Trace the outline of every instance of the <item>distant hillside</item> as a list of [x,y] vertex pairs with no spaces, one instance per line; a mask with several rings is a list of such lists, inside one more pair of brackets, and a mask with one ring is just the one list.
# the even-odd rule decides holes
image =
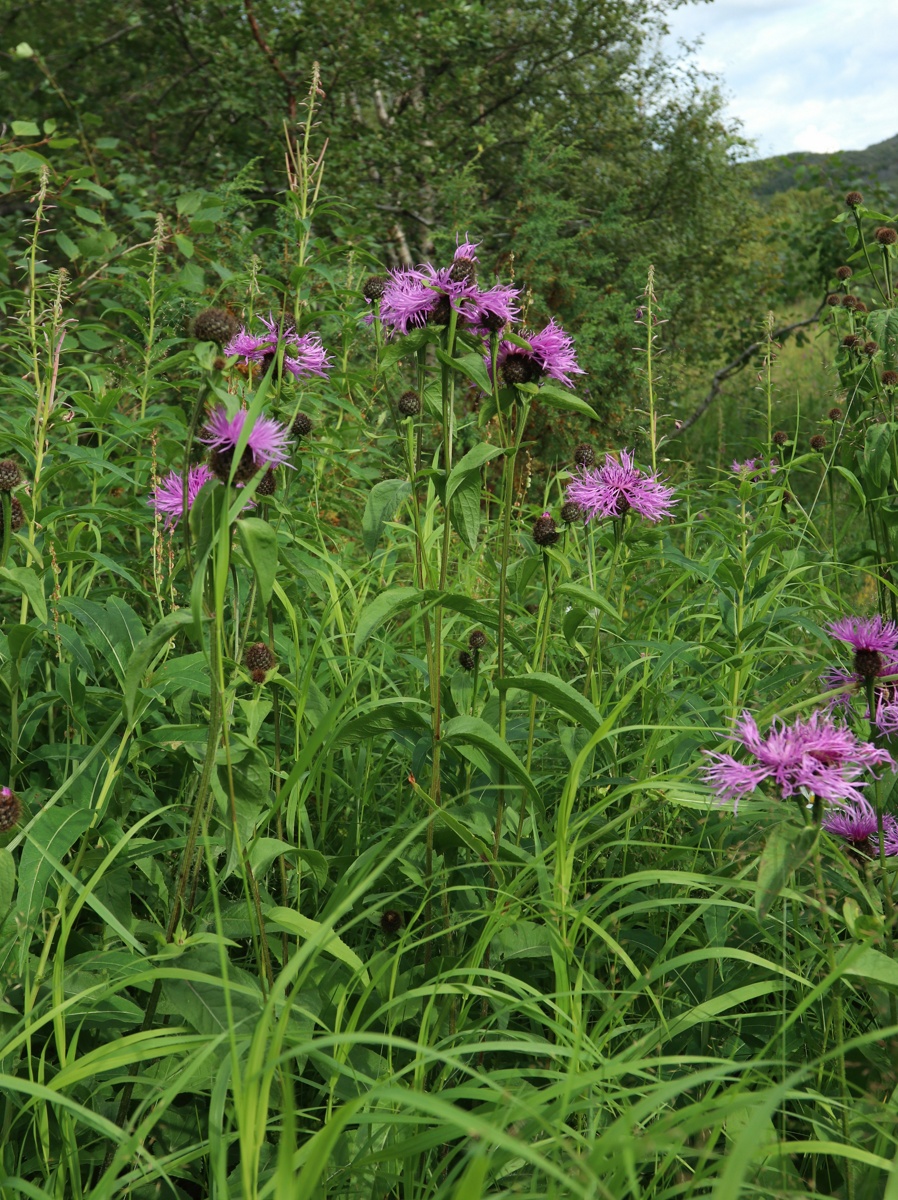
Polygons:
[[839,151],[832,154],[819,154],[807,152],[778,156],[751,164],[759,175],[757,195],[769,196],[789,189],[802,182],[830,182],[840,189],[844,186],[879,186],[888,191],[893,197],[898,196],[898,134],[861,151]]

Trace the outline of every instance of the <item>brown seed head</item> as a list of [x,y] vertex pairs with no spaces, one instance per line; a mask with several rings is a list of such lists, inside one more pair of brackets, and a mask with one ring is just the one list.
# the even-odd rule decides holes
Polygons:
[[885,370],[882,374],[881,379],[883,386],[887,388],[894,388],[898,383],[898,372],[891,370]]
[[852,208],[856,208],[863,203],[863,197],[861,193],[857,191],[849,191],[845,197],[845,202],[848,207]]
[[856,348],[860,344],[861,340],[859,336],[855,334],[849,334],[844,336],[841,342],[842,346],[850,350]]
[[416,392],[409,390],[401,395],[398,402],[398,411],[404,417],[411,417],[417,415],[420,411],[421,406],[419,397]]
[[300,412],[296,415],[291,426],[291,433],[295,438],[300,439],[308,435],[312,430],[313,424],[310,418],[305,414]]
[[476,659],[473,654],[466,650],[459,651],[458,660],[459,665],[465,672],[470,672],[474,670],[476,665]]
[[595,452],[592,446],[585,442],[581,442],[574,448],[573,455],[573,459],[576,466],[585,469],[591,468],[595,462]]
[[256,495],[260,497],[270,497],[276,493],[277,477],[274,469],[270,468],[265,472],[256,489]]
[[252,672],[260,671],[264,673],[276,666],[276,658],[273,652],[265,642],[258,642],[248,646],[244,653],[244,665]]
[[826,303],[831,307],[836,307],[841,305],[842,301],[842,295],[839,293],[829,293],[826,298]]
[[842,296],[841,301],[841,306],[851,310],[855,310],[859,302],[858,297],[849,293]]
[[561,520],[566,524],[572,524],[577,521],[583,519],[585,514],[583,509],[577,502],[569,501],[562,505],[560,512]]
[[362,288],[363,296],[368,300],[373,302],[382,298],[388,281],[387,277],[383,275],[371,275],[365,281]]
[[835,406],[828,411],[828,419],[833,422],[837,422],[841,420],[843,413],[841,407]]
[[895,244],[898,239],[898,232],[894,229],[890,227],[880,227],[875,230],[875,238],[878,243],[885,246]]
[[532,529],[533,539],[537,546],[544,547],[554,544],[558,539],[559,535],[554,521],[549,512],[545,512],[535,520]]
[[879,351],[879,346],[877,342],[873,340],[869,340],[864,343],[862,348],[864,354],[870,357],[874,356]]
[[0,461],[0,491],[10,491],[17,486],[21,478],[20,472],[17,464],[12,460],[7,459]]
[[816,452],[822,452],[826,446],[826,438],[821,434],[811,436],[810,441],[810,448]]
[[853,272],[852,267],[845,265],[841,265],[835,269],[835,276],[838,280],[843,282],[852,276]]
[[772,440],[775,445],[782,446],[788,442],[788,434],[784,430],[779,430],[774,433]]
[[211,342],[221,347],[225,345],[234,335],[237,331],[237,322],[234,316],[226,310],[219,308],[209,308],[199,313],[195,318],[193,330],[195,338],[200,341]]
[[469,648],[476,653],[487,645],[487,638],[484,632],[480,630],[475,630],[470,634],[468,642]]

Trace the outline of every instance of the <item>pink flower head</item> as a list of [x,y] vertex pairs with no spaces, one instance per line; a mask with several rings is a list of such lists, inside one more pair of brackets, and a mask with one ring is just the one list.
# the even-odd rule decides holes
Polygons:
[[864,803],[858,780],[863,771],[877,765],[896,766],[890,754],[870,743],[862,743],[845,727],[836,725],[829,716],[815,712],[806,720],[797,719],[791,727],[776,719],[765,738],[761,737],[753,717],[746,711],[736,723],[735,738],[753,755],[754,763],[744,763],[725,753],[705,751],[710,763],[703,776],[722,801],[738,801],[753,791],[766,779],[771,779],[784,799],[799,793],[816,796],[829,804]]
[[467,234],[465,235],[466,241],[460,242],[460,236],[458,233],[456,237],[457,247],[454,255],[454,259],[466,259],[476,263],[478,261],[476,251],[480,244],[467,241]]
[[381,302],[380,314],[382,323],[396,333],[407,334],[410,329],[422,327],[428,323],[448,325],[452,309],[462,313],[462,301],[473,298],[478,291],[473,271],[459,271],[457,257],[452,267],[436,268],[429,264],[423,264],[417,268],[390,271]]
[[871,618],[845,617],[828,625],[828,632],[834,637],[849,644],[856,650],[891,655],[898,655],[898,627],[892,621],[886,621],[878,614]]
[[656,475],[643,472],[634,466],[632,457],[627,450],[621,450],[619,459],[607,454],[603,465],[595,469],[582,468],[566,489],[566,500],[578,504],[584,512],[587,521],[595,517],[621,517],[631,509],[655,524],[666,516],[677,501],[672,489],[662,484]]
[[[256,419],[248,438],[246,449],[252,456],[252,471],[284,464],[287,460],[288,430],[277,420],[259,415]],[[215,452],[232,455],[237,446],[247,418],[247,410],[239,410],[233,418],[228,418],[225,406],[217,406],[209,416],[200,439]]]
[[763,459],[752,458],[740,463],[737,459],[732,462],[730,471],[741,479],[750,479],[752,483],[760,482],[768,472],[771,477],[775,476],[779,469],[778,459],[774,457],[767,462]]
[[520,290],[507,286],[498,284],[488,290],[478,292],[474,297],[464,302],[463,314],[467,327],[477,334],[487,336],[492,333],[499,333],[506,325],[519,319],[519,308],[516,302]]
[[267,370],[277,353],[279,341],[284,345],[284,368],[298,380],[313,374],[324,377],[332,364],[322,345],[318,334],[298,335],[292,325],[281,326],[272,314],[259,319],[267,332],[260,335],[252,335],[242,327],[225,348],[226,356],[236,356],[247,362],[257,363]]
[[[837,806],[829,811],[822,821],[823,829],[849,842],[857,849],[872,855],[879,855],[879,839],[877,814],[873,807],[865,798],[858,802]],[[883,814],[883,849],[886,856],[898,855],[898,821],[892,814]]]
[[[499,371],[506,384],[534,383],[546,376],[569,387],[575,386],[569,376],[585,373],[577,364],[573,346],[573,338],[565,333],[553,318],[545,328],[537,333],[526,333],[532,349],[528,351],[508,341],[500,342],[497,360]],[[491,367],[490,356],[486,355],[484,360],[489,371]]]
[[[160,516],[164,516],[166,526],[173,527],[183,515],[184,509],[185,492],[183,475],[172,470],[163,480],[158,481],[154,492],[148,501]],[[187,479],[186,494],[188,512],[191,509],[203,485],[214,478],[213,472],[204,464],[190,469]]]

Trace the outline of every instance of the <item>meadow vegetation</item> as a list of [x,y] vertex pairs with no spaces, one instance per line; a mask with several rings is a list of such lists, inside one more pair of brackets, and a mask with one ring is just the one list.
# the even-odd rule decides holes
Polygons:
[[[246,70],[288,110],[249,146],[240,131],[259,111],[215,110],[190,133],[202,177],[174,161],[176,47],[203,65],[186,89],[234,70],[238,33],[169,9],[162,25],[158,111],[159,167],[129,144],[110,96],[122,63],[87,71],[92,3],[75,6],[69,29],[78,96],[71,100],[50,52],[22,41],[9,72],[33,71],[45,110],[24,112],[3,133],[0,465],[0,1198],[226,1200],[738,1197],[898,1198],[898,965],[894,962],[898,841],[898,445],[894,214],[818,187],[757,203],[711,91],[675,89],[668,67],[614,38],[633,16],[608,5],[558,5],[583,53],[549,63],[536,14],[513,4],[506,34],[529,46],[545,105],[537,118],[495,64],[497,29],[486,14],[460,27],[454,1],[433,28],[392,8],[331,51],[356,73],[335,86],[286,64],[291,15]],[[602,134],[567,115],[558,80],[596,106],[590,69],[601,58],[615,103]],[[718,371],[756,341],[721,395],[682,431]],[[113,4],[124,31],[108,54],[150,32]],[[619,22],[594,39],[582,7]],[[381,82],[352,108],[379,51]],[[482,128],[461,130],[465,105],[483,106]],[[640,87],[659,97],[647,118]]]

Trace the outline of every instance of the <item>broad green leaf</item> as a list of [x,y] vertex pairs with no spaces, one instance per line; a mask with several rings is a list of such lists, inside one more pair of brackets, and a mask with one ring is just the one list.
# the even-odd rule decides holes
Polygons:
[[848,469],[837,464],[833,464],[830,470],[833,470],[846,479],[849,484],[856,495],[862,508],[866,507],[866,497],[862,485],[853,472]]
[[816,827],[798,827],[784,823],[773,828],[769,835],[759,863],[758,884],[756,895],[756,909],[760,920],[766,917],[793,871],[805,861],[812,851],[817,841],[818,831]]
[[429,725],[423,709],[416,709],[412,703],[397,699],[385,699],[370,702],[362,713],[356,710],[336,731],[331,745],[354,743],[379,733],[397,730],[411,730],[418,733],[427,729]]
[[16,875],[15,861],[12,854],[7,848],[3,846],[0,850],[0,921],[4,918],[8,909],[12,903],[15,891]]
[[365,548],[370,555],[375,552],[386,525],[394,516],[401,504],[411,493],[411,485],[407,479],[387,479],[374,485],[368,495],[362,519],[362,539]]
[[851,960],[845,969],[845,975],[856,976],[889,987],[898,988],[898,962],[889,956],[871,947],[866,947],[858,957],[850,947],[846,956]]
[[457,487],[450,506],[450,519],[452,526],[468,549],[475,549],[479,533],[481,516],[481,479],[479,469],[466,473]]
[[542,385],[537,393],[538,399],[557,409],[576,412],[595,420],[597,416],[596,411],[587,403],[569,391],[549,385]]
[[492,385],[483,359],[479,354],[472,353],[457,357],[451,356],[441,349],[437,349],[436,354],[438,360],[443,364],[462,374],[477,386],[482,391],[487,394],[491,393]]
[[466,453],[455,465],[450,472],[446,487],[446,502],[449,503],[456,490],[463,485],[467,476],[473,472],[478,479],[480,470],[485,463],[505,452],[502,447],[494,446],[483,441]]
[[587,610],[598,609],[619,623],[620,617],[618,612],[606,597],[584,585],[573,583],[563,583],[556,588],[556,596],[560,598],[568,598],[587,608]]
[[369,981],[368,971],[359,957],[333,930],[328,928],[321,923],[292,910],[280,907],[266,909],[266,920],[270,925],[274,925],[293,935],[314,943],[322,950],[342,962],[359,975],[366,985]]
[[133,723],[138,693],[151,662],[164,645],[184,626],[193,624],[193,613],[187,609],[180,609],[164,617],[136,646],[128,662],[124,677],[124,703],[127,720]]
[[80,252],[78,248],[68,235],[59,230],[55,235],[56,244],[69,259],[73,261],[80,256]]
[[395,587],[383,592],[363,610],[358,623],[354,643],[354,653],[358,653],[372,634],[391,617],[421,600],[422,594],[419,589],[410,587]]
[[535,672],[524,676],[508,677],[495,681],[499,691],[514,688],[530,692],[548,701],[558,710],[576,722],[590,732],[594,732],[601,725],[602,717],[598,710],[568,683],[553,675],[540,672]]
[[494,764],[504,769],[526,788],[534,799],[540,800],[538,791],[523,765],[508,745],[489,724],[480,718],[465,715],[453,718],[444,724],[442,732],[442,742],[449,746],[467,743],[482,749]]
[[[40,137],[40,130],[38,125],[31,121],[16,120],[10,123],[14,137]],[[20,48],[26,44],[23,42],[17,50],[20,57],[30,57],[30,46],[28,55],[19,54]]]
[[[23,928],[32,927],[37,921],[45,902],[46,892],[55,869],[47,855],[48,851],[57,860],[61,860],[90,825],[92,813],[86,808],[66,809],[54,807],[40,811],[26,832],[19,867],[19,885],[17,901],[17,921]],[[29,939],[22,936],[20,944],[20,961],[24,961],[29,949]]]
[[277,536],[272,526],[265,520],[255,517],[246,517],[237,520],[236,527],[241,546],[252,566],[258,586],[260,602],[264,608],[270,600],[277,571],[278,559]]
[[48,619],[48,613],[42,581],[32,569],[24,567],[0,568],[0,580],[6,581],[17,591],[25,595],[39,620],[45,624]]

